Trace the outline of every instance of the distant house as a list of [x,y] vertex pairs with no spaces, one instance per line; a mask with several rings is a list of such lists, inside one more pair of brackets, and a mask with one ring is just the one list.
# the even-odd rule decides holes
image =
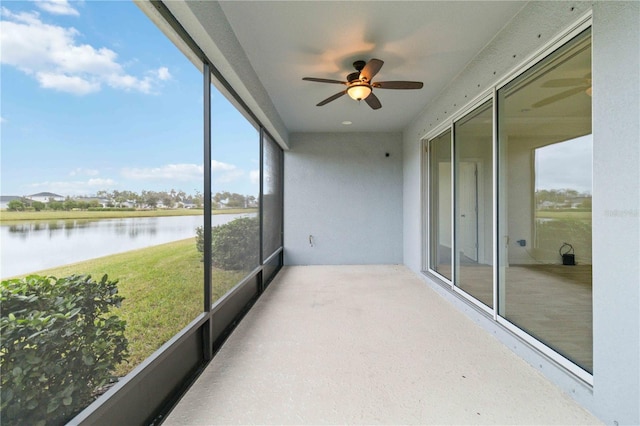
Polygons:
[[196,208],[196,207],[195,203],[188,201],[180,201],[182,202],[178,202],[178,206],[187,209],[192,209]]
[[8,207],[9,202],[13,201],[14,200],[20,200],[24,198],[20,196],[0,196],[0,209],[7,209]]
[[42,193],[33,194],[26,197],[30,199],[30,200],[35,201],[39,201],[45,203],[49,202],[50,200],[57,201],[64,201],[65,197],[61,195],[49,192],[40,192]]

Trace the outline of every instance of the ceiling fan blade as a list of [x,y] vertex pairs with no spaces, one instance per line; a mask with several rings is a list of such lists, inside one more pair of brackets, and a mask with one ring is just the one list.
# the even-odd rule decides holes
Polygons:
[[532,105],[533,108],[538,108],[558,101],[565,98],[581,92],[585,92],[585,87],[578,87],[560,93],[550,97],[544,99]]
[[543,83],[541,87],[564,87],[580,85],[584,85],[587,83],[586,78],[564,78],[562,79],[558,79],[550,80],[544,83]]
[[337,99],[347,93],[346,90],[344,90],[322,101],[315,106],[322,106]]
[[365,101],[371,108],[375,110],[380,109],[382,105],[376,95],[372,93],[371,92],[367,98],[365,98]]
[[346,82],[337,80],[329,79],[318,78],[308,77],[304,77],[303,80],[308,81],[319,82],[324,83],[343,84],[343,85],[347,83]]
[[424,86],[422,82],[405,81],[387,81],[385,82],[377,82],[371,85],[376,88],[389,89],[420,89]]
[[370,82],[373,78],[379,71],[384,63],[382,60],[376,59],[371,59],[365,66],[360,73],[360,78]]

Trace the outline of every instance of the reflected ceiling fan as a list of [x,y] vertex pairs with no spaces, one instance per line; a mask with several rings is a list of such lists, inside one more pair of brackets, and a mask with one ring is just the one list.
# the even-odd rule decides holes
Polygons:
[[555,102],[582,92],[586,93],[588,96],[592,96],[592,87],[591,72],[582,78],[569,78],[553,79],[543,83],[541,87],[552,88],[577,86],[567,90],[546,98],[532,105],[533,108],[538,108]]
[[339,98],[347,93],[352,99],[359,101],[364,100],[373,110],[380,109],[382,105],[377,97],[373,92],[373,88],[388,89],[420,89],[424,86],[422,82],[400,81],[372,82],[373,77],[379,72],[384,62],[378,59],[372,59],[367,63],[361,60],[354,62],[353,65],[356,71],[347,75],[347,81],[308,77],[304,77],[303,80],[308,81],[347,85],[346,89],[320,102],[315,106],[322,106]]

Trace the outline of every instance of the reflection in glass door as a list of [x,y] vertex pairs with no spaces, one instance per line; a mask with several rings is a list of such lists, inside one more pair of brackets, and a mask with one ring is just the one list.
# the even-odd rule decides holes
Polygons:
[[454,124],[455,181],[455,258],[456,272],[454,284],[489,307],[493,306],[493,172],[493,102],[488,101]]
[[587,30],[498,91],[499,195],[498,249],[499,255],[499,315],[589,372],[593,371],[592,348],[591,187],[592,174],[591,71],[591,30]]
[[452,249],[453,245],[451,220],[452,194],[451,131],[449,130],[428,142],[429,152],[429,219],[430,235],[429,268],[450,280],[452,279]]

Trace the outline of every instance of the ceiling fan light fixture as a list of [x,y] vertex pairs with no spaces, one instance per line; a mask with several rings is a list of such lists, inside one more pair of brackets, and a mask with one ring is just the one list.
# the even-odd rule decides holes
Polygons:
[[347,90],[348,95],[353,99],[358,101],[366,99],[370,95],[372,91],[371,86],[365,83],[356,82],[350,86]]
[[346,90],[343,90],[319,102],[316,106],[321,107],[347,94],[353,99],[357,101],[366,100],[367,105],[374,110],[380,109],[382,106],[380,101],[377,96],[373,93],[373,88],[388,89],[420,89],[424,86],[422,82],[410,81],[378,81],[374,83],[373,79],[380,70],[384,63],[382,60],[373,58],[369,62],[359,61],[354,62],[353,65],[356,70],[348,75],[346,81],[331,79],[308,77],[303,77],[303,80],[315,82],[337,84],[346,86]]

